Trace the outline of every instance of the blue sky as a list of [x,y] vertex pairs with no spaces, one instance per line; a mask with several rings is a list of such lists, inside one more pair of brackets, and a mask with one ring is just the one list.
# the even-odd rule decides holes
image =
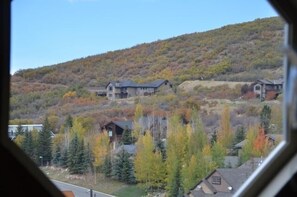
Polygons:
[[201,32],[221,27],[225,25],[249,21],[259,18],[263,18],[277,15],[266,0],[154,0],[24,0],[12,0],[12,38],[11,61],[11,74],[20,69],[40,67],[59,63],[88,56],[130,47],[143,43],[147,43],[172,37],[188,33]]

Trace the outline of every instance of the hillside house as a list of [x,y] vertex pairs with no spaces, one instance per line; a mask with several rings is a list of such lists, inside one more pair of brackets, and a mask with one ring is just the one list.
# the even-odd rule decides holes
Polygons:
[[104,130],[107,132],[110,139],[110,143],[114,144],[113,145],[114,150],[115,149],[120,141],[121,141],[122,135],[125,129],[126,129],[131,132],[133,129],[133,124],[132,120],[127,120],[129,121],[112,121],[106,124],[102,127],[102,130]]
[[213,196],[233,196],[234,194],[245,181],[252,173],[262,162],[263,158],[252,158],[252,159],[243,164],[237,168],[223,168],[217,169],[213,171],[206,177],[199,182],[186,196],[190,197]]
[[252,84],[253,87],[253,91],[261,100],[265,100],[266,99],[269,92],[273,92],[276,96],[282,92],[283,87],[283,83],[284,83],[283,79],[275,80],[261,79],[259,80],[258,80]]
[[[24,124],[22,125],[21,125],[24,132],[28,131],[30,132],[34,130],[39,131],[41,131],[43,127],[43,125],[41,124]],[[17,131],[17,129],[19,125],[8,125],[8,135],[10,139],[14,139],[15,137],[15,135]]]
[[172,91],[172,85],[168,80],[164,80],[160,79],[149,83],[138,84],[130,80],[120,81],[115,81],[109,82],[106,86],[106,94],[108,99],[111,100],[126,98],[138,96],[145,96],[152,95],[158,92],[167,92]]

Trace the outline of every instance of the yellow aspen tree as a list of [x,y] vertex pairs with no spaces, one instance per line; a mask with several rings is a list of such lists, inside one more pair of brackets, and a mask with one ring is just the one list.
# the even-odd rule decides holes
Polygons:
[[135,171],[135,176],[140,185],[146,189],[155,188],[160,188],[164,185],[165,179],[165,166],[162,159],[161,153],[157,150],[154,154],[154,146],[153,139],[150,133],[151,132],[147,132],[145,136],[140,136],[136,144],[137,150],[134,161]]
[[230,123],[230,111],[228,106],[226,104],[223,110],[221,115],[220,128],[218,134],[218,141],[223,147],[227,149],[231,147],[234,136]]
[[138,103],[135,108],[134,117],[134,122],[133,120],[134,128],[132,132],[132,136],[134,139],[138,139],[139,136],[141,132],[141,125],[139,124],[139,120],[142,116],[143,118],[143,109],[142,105]]
[[257,131],[259,126],[255,125],[254,126],[250,126],[247,131],[246,138],[243,145],[242,149],[240,153],[240,162],[243,163],[250,159],[250,158],[254,156],[254,149],[253,151],[254,142],[257,136]]
[[188,151],[188,138],[187,131],[186,127],[182,125],[180,117],[176,116],[172,116],[169,122],[169,126],[166,149],[167,151],[166,169],[167,173],[166,182],[167,185],[166,188],[170,196],[175,196],[183,192],[182,179],[182,166],[187,163]]
[[105,158],[109,151],[109,139],[108,135],[106,131],[104,131],[100,133],[96,135],[95,135],[93,139],[94,139],[92,150],[94,157],[93,165],[96,167],[101,167],[103,164]]

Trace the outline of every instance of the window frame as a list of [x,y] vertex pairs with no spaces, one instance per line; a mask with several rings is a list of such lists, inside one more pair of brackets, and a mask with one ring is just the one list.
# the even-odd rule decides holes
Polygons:
[[284,91],[283,114],[284,120],[283,125],[284,131],[284,139],[269,155],[263,163],[248,179],[235,194],[235,196],[245,197],[254,196],[275,196],[285,185],[297,171],[296,162],[297,164],[297,143],[294,143],[293,139],[297,139],[297,126],[294,127],[294,122],[297,121],[297,117],[293,118],[296,107],[297,87],[297,58],[293,60],[292,56],[296,55],[297,43],[297,26],[296,22],[297,16],[296,12],[297,8],[297,3],[292,0],[267,0],[276,10],[285,21],[287,24],[285,28],[285,54],[284,61],[285,73],[284,71],[285,79]]

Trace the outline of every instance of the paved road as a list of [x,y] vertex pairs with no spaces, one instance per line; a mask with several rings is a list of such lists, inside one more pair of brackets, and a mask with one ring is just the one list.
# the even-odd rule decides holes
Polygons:
[[[75,197],[90,197],[90,192],[88,188],[86,188],[70,184],[54,180],[52,180],[57,187],[61,190],[63,191],[68,190],[70,190],[74,193]],[[100,192],[97,191],[93,191],[93,197],[114,197],[114,196]]]

